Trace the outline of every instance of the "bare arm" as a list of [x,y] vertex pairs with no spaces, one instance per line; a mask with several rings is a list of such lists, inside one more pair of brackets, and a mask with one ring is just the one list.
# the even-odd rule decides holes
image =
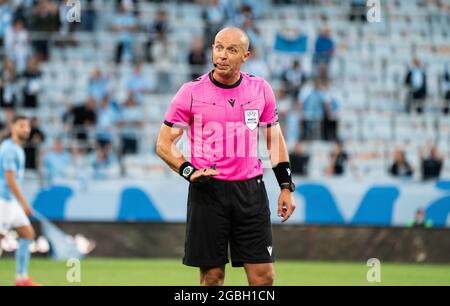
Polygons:
[[[279,124],[263,129],[267,142],[267,146],[269,154],[270,159],[273,167],[277,165],[282,162],[289,162],[289,157],[287,148],[284,137],[280,128]],[[282,223],[288,220],[294,211],[296,207],[292,193],[288,189],[284,189],[280,191],[280,195],[278,199],[278,216],[282,218]]]
[[267,128],[263,128],[263,132],[267,141],[267,147],[272,166],[276,166],[281,162],[289,162],[289,156],[285,140],[280,127],[279,124]]
[[[186,161],[185,157],[181,153],[176,146],[177,143],[183,134],[183,130],[179,128],[171,127],[163,124],[160,130],[160,133],[158,137],[156,153],[172,170],[178,173],[180,168]],[[193,182],[200,181],[204,181],[210,179],[211,177],[219,174],[219,172],[214,169],[204,169],[197,171],[191,176],[190,181]]]
[[177,172],[180,167],[186,160],[182,154],[176,146],[177,143],[183,134],[183,130],[179,128],[174,128],[163,124],[161,127],[159,135],[157,140],[156,151],[158,155],[164,162],[168,164],[171,169]]
[[14,171],[6,171],[5,173],[5,177],[7,185],[12,194],[14,195],[17,200],[22,206],[27,215],[31,215],[32,213],[31,209],[28,203],[20,190],[19,186],[17,184]]

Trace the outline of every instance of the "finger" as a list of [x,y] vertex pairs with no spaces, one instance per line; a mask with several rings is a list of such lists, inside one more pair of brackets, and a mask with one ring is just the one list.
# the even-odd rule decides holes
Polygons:
[[295,209],[295,205],[291,204],[287,206],[287,209],[284,217],[282,221],[283,223],[288,220],[293,213]]
[[278,205],[278,212],[277,212],[279,217],[283,217],[283,212],[284,214],[283,207],[284,203],[283,202],[279,202]]
[[214,176],[219,174],[219,172],[215,170],[211,169],[206,169],[204,170],[206,171],[202,172],[202,176]]

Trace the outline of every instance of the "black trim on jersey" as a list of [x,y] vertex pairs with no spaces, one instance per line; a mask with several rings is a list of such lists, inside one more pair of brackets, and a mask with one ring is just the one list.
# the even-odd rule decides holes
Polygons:
[[170,127],[173,127],[174,125],[174,124],[165,120],[164,123],[166,125]]
[[278,125],[280,123],[277,121],[272,123],[271,123],[264,126],[262,127],[266,128],[270,128],[270,127]]
[[172,123],[166,120],[163,123],[167,126],[172,128],[173,127],[183,129],[187,129],[189,128],[189,124],[188,126],[185,126],[177,124]]
[[213,84],[217,86],[218,87],[225,89],[230,89],[235,88],[239,86],[243,78],[242,74],[241,74],[239,79],[236,83],[229,85],[228,85],[221,83],[214,79],[213,74],[214,70],[208,74],[209,78]]

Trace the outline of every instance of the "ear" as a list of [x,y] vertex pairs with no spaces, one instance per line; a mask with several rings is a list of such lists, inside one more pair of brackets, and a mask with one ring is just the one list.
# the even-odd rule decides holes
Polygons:
[[244,64],[248,59],[250,55],[250,51],[246,51],[244,54],[243,58],[242,59],[242,64]]

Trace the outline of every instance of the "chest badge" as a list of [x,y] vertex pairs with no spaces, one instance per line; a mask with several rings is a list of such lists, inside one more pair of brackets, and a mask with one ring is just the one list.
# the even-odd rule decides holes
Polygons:
[[258,126],[259,122],[259,110],[257,109],[253,110],[244,110],[245,123],[247,127],[251,130],[253,130]]
[[232,107],[234,107],[236,100],[234,99],[229,99],[228,102]]

